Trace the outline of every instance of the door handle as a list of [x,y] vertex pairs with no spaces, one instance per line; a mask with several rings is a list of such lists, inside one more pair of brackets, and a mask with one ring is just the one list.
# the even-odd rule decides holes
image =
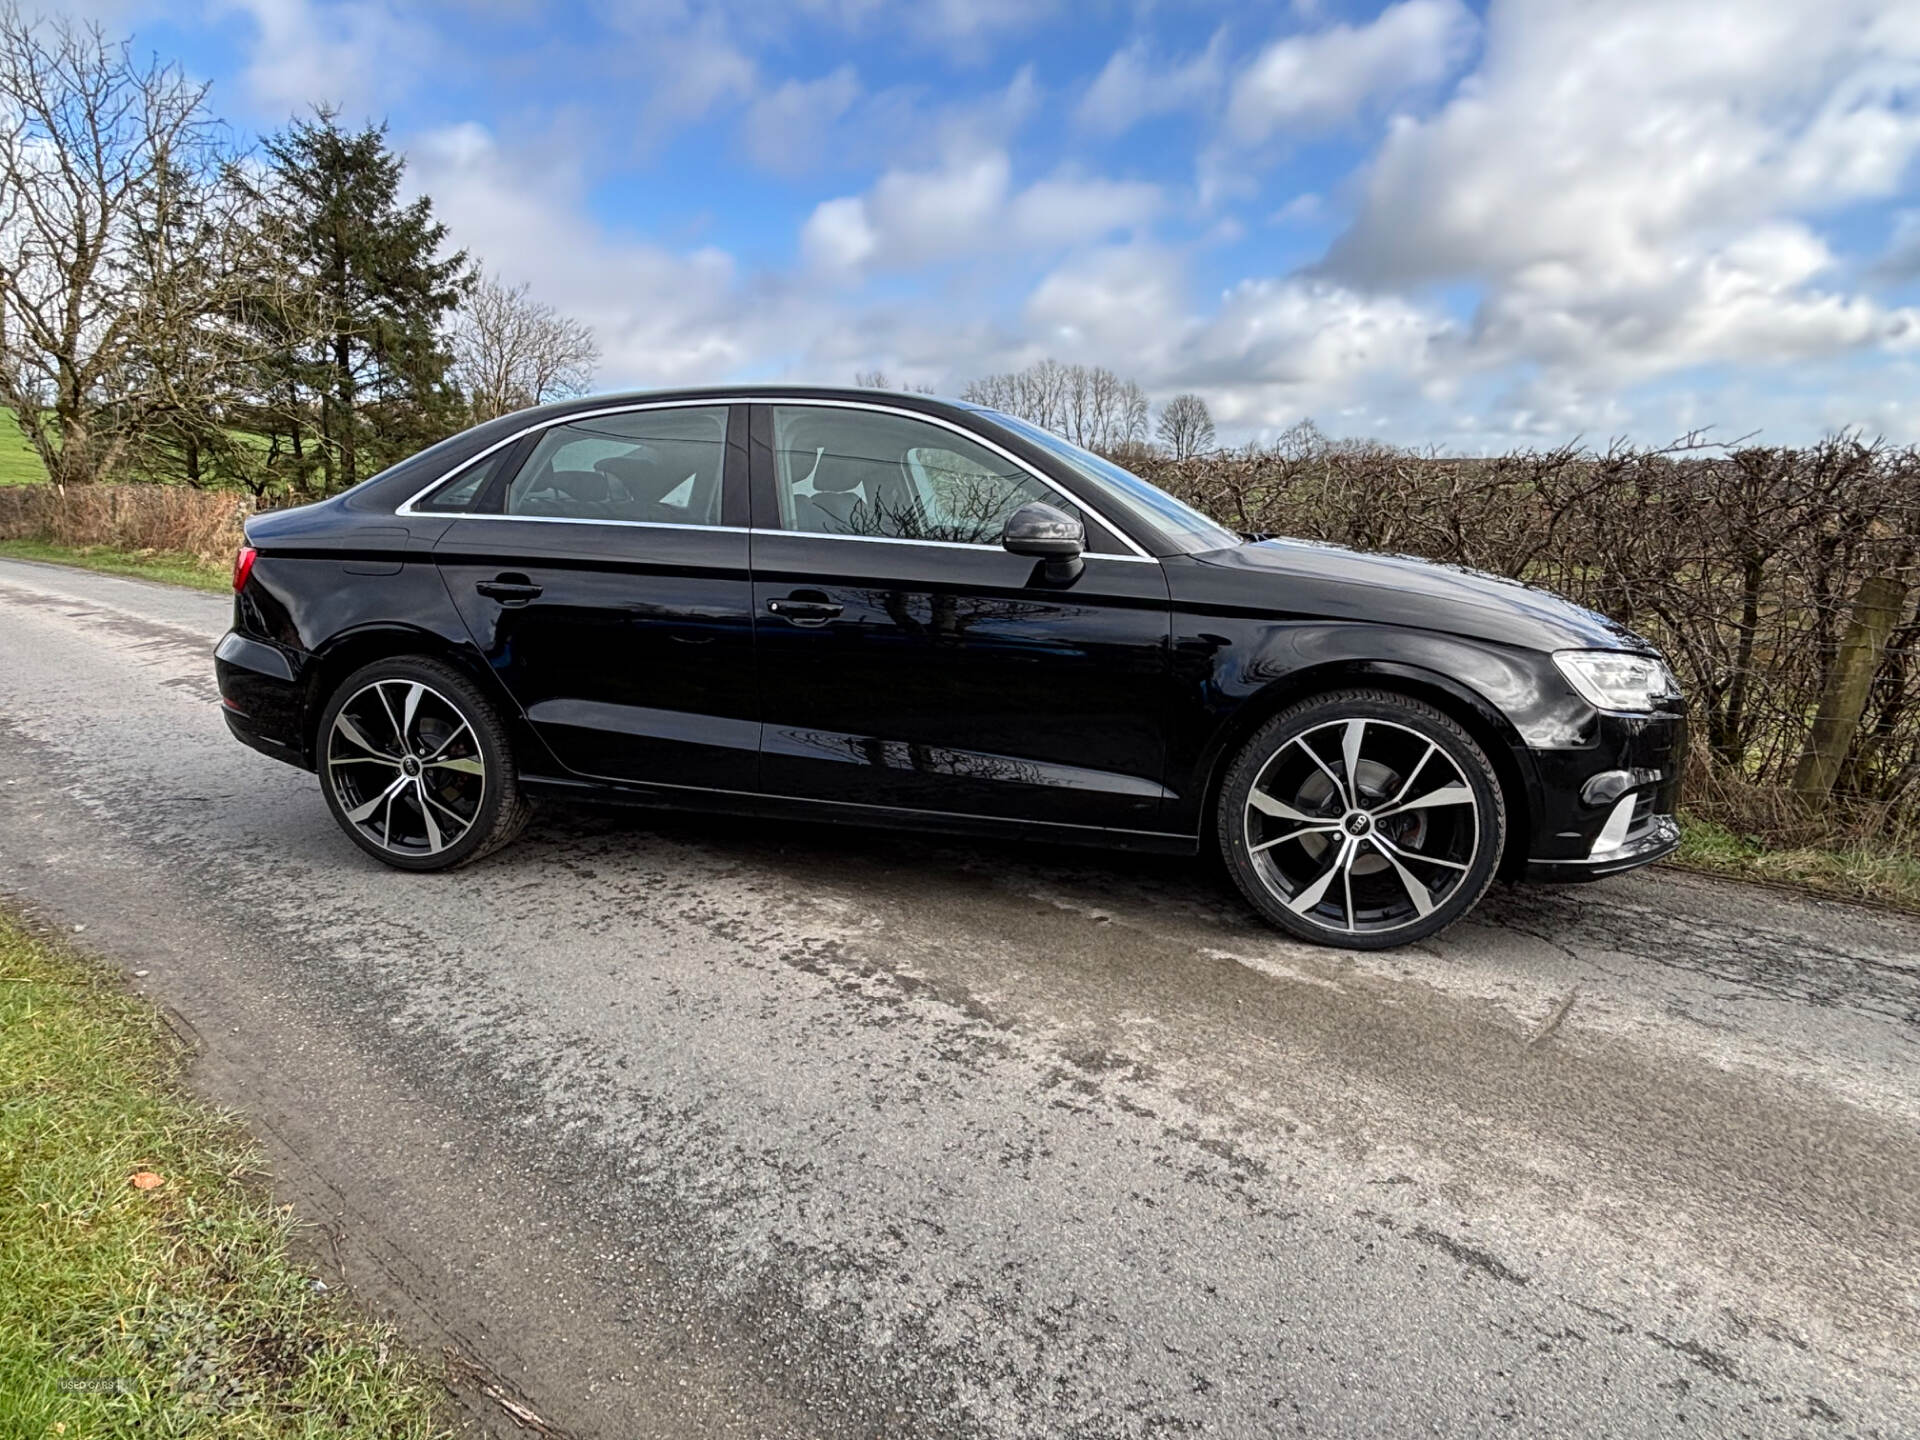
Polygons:
[[797,592],[789,597],[768,600],[766,609],[796,625],[807,626],[820,626],[844,613],[844,605],[832,601],[819,592]]
[[475,588],[482,595],[498,601],[503,605],[523,605],[538,597],[542,592],[543,587],[530,581],[524,574],[505,573],[490,581],[479,582]]

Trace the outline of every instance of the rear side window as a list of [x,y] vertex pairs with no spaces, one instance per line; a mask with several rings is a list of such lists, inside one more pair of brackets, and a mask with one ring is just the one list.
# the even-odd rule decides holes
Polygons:
[[639,411],[589,418],[549,427],[507,486],[501,509],[508,516],[618,522],[714,525],[719,524],[728,410],[724,405]]

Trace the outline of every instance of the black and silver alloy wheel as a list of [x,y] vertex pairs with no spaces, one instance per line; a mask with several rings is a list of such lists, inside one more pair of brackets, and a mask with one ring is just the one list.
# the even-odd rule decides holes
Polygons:
[[340,686],[322,719],[317,760],[325,797],[337,821],[362,849],[399,868],[429,870],[458,865],[509,840],[525,821],[527,807],[518,792],[504,730],[492,708],[459,673],[439,662],[409,657],[379,663],[356,673]]
[[1297,935],[1351,948],[1384,948],[1436,933],[1471,908],[1490,882],[1504,841],[1504,809],[1493,768],[1472,738],[1444,713],[1413,699],[1385,692],[1340,692],[1297,705],[1260,729],[1233,763],[1222,791],[1219,818],[1222,847],[1241,890],[1270,920]]

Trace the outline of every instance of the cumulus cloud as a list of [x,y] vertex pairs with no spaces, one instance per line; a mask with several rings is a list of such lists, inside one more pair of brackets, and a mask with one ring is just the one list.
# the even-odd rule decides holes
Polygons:
[[1085,130],[1108,136],[1120,135],[1150,117],[1211,105],[1223,86],[1225,67],[1226,31],[1217,31],[1204,51],[1184,61],[1162,64],[1157,60],[1144,40],[1137,40],[1113,54],[1082,97],[1075,110],[1076,123]]
[[243,82],[250,97],[262,111],[286,113],[325,103],[356,112],[384,101],[404,88],[438,46],[434,37],[418,19],[382,0],[322,6],[312,0],[239,0],[225,9],[246,15],[253,25]]
[[1437,84],[1457,69],[1471,51],[1478,24],[1460,0],[1400,0],[1364,26],[1341,24],[1276,40],[1259,53],[1234,81],[1227,112],[1230,132],[1241,143],[1258,143],[1284,132],[1321,128],[1351,120],[1375,105]]
[[861,96],[861,85],[853,66],[844,65],[828,74],[809,81],[789,80],[755,98],[742,121],[742,139],[749,154],[761,167],[784,174],[799,174],[819,167],[827,150],[831,131]]
[[1190,304],[1183,256],[1153,243],[1101,248],[1070,260],[1043,278],[1028,300],[1023,317],[1034,340],[1048,353],[1106,364],[1138,378],[1158,395],[1193,389],[1205,395],[1218,420],[1236,427],[1277,430],[1310,413],[1358,416],[1372,403],[1405,392],[1440,394],[1457,331],[1445,316],[1396,296],[1369,296],[1331,282],[1303,277],[1252,278],[1229,287],[1210,311]]
[[1396,120],[1363,182],[1358,213],[1323,266],[1329,276],[1382,291],[1467,282],[1484,287],[1472,348],[1476,364],[1537,362],[1557,369],[1561,386],[1610,387],[1711,362],[1794,362],[1909,341],[1917,316],[1847,292],[1809,218],[1900,193],[1920,148],[1920,20],[1872,0],[1685,0],[1616,0],[1602,12],[1572,0],[1497,0],[1487,19],[1485,64],[1436,115]]
[[606,8],[616,17],[649,25],[686,25],[703,18],[722,17],[742,34],[785,38],[802,22],[825,22],[851,34],[891,29],[923,43],[948,42],[970,45],[993,35],[1023,29],[1044,20],[1061,7],[1058,0],[917,0],[906,6],[887,0],[617,0]]
[[818,269],[846,272],[862,268],[903,268],[965,256],[1024,250],[1049,250],[1094,239],[1149,220],[1161,203],[1160,190],[1151,184],[1061,174],[1015,191],[1010,160],[1003,150],[957,155],[936,169],[887,171],[866,194],[822,201],[804,224],[801,235],[802,254]]
[[[1332,20],[1333,7],[1295,6],[1298,31],[1234,56],[1232,31],[1196,55],[1137,41],[1107,55],[1084,90],[1051,97],[1071,123],[1036,170],[1030,123],[1048,101],[1029,68],[996,85],[870,87],[872,63],[778,80],[748,3],[696,8],[666,1],[624,23],[707,47],[709,62],[634,105],[739,124],[738,146],[760,167],[791,176],[820,163],[864,167],[861,180],[822,185],[761,251],[797,239],[799,263],[749,270],[723,249],[635,240],[598,219],[574,145],[456,125],[413,143],[414,174],[465,245],[601,333],[606,384],[665,384],[744,375],[839,380],[871,366],[944,388],[1046,355],[1107,365],[1142,381],[1157,398],[1197,389],[1234,439],[1312,415],[1337,430],[1472,446],[1521,435],[1626,432],[1660,440],[1691,424],[1812,428],[1855,421],[1920,436],[1920,310],[1900,305],[1920,269],[1920,210],[1896,213],[1920,165],[1920,8],[1866,0],[1492,0],[1482,24],[1456,0],[1400,0],[1367,24]],[[1197,181],[1211,214],[1180,210],[1159,181],[1097,172],[1055,155],[1181,107],[1206,116]],[[1292,138],[1330,131],[1378,149],[1347,176],[1295,165]],[[907,24],[864,0],[767,0],[769,28],[825,5],[849,31]],[[1292,252],[1323,224],[1345,226],[1321,263],[1292,272],[1261,253]],[[319,24],[298,0],[247,0],[248,5]],[[322,49],[357,33],[330,20],[315,33]],[[965,24],[1018,24],[989,5]]]
[[492,272],[510,284],[529,283],[536,297],[592,325],[603,349],[602,380],[621,385],[665,385],[724,379],[776,349],[797,297],[779,294],[747,295],[732,255],[710,246],[682,252],[609,235],[587,218],[581,176],[568,159],[573,148],[562,143],[510,150],[483,126],[462,124],[419,136],[408,145],[409,183],[432,196],[436,211],[456,234],[471,243]]

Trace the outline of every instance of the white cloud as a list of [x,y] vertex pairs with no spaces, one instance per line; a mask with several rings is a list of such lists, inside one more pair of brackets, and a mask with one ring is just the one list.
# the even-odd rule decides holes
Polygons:
[[247,15],[255,26],[243,80],[250,98],[264,111],[284,114],[326,103],[355,113],[399,93],[419,74],[425,58],[438,52],[434,37],[418,20],[382,0],[328,5],[309,0],[237,0],[224,8]]
[[1161,194],[1155,185],[1064,174],[1045,179],[1016,192],[1012,187],[1011,164],[1004,150],[955,155],[937,169],[887,171],[865,195],[832,199],[819,204],[802,228],[802,253],[818,268],[844,271],[866,266],[900,268],[961,257],[1025,250],[1043,252],[1092,240],[1146,222],[1160,206]]
[[1900,194],[1920,152],[1920,23],[1873,0],[1613,0],[1603,11],[1575,0],[1497,0],[1487,19],[1485,64],[1433,118],[1396,120],[1365,179],[1355,222],[1333,247],[1324,271],[1349,283],[1402,292],[1433,284],[1477,283],[1484,293],[1467,359],[1479,366],[1540,363],[1563,393],[1599,391],[1717,361],[1746,365],[1797,362],[1910,342],[1917,316],[1848,292],[1811,217]]
[[1471,48],[1478,24],[1460,0],[1400,0],[1364,27],[1342,24],[1280,39],[1267,46],[1235,80],[1228,108],[1229,131],[1240,143],[1260,143],[1280,132],[1322,128],[1358,117],[1371,105],[1435,85],[1456,70]]
[[[1893,217],[1920,161],[1920,6],[1743,0],[1493,0],[1478,67],[1430,112],[1392,118],[1374,160],[1344,184],[1268,190],[1246,159],[1353,114],[1379,115],[1448,76],[1479,40],[1466,11],[1447,0],[1403,0],[1369,25],[1328,25],[1260,49],[1230,94],[1198,77],[1228,69],[1223,40],[1198,57],[1131,46],[1112,56],[1072,112],[1082,134],[1114,135],[1158,108],[1218,110],[1223,135],[1202,150],[1205,195],[1235,202],[1216,215],[1173,214],[1160,185],[1066,165],[1035,175],[1020,140],[1042,97],[1030,68],[998,88],[865,89],[851,66],[776,85],[711,10],[654,12],[655,31],[710,44],[712,64],[629,106],[740,117],[739,146],[760,165],[791,175],[816,162],[868,166],[878,178],[829,187],[799,222],[799,265],[747,272],[723,249],[661,245],[618,234],[595,216],[575,145],[452,126],[414,144],[412,182],[432,195],[459,242],[601,333],[606,385],[660,385],[738,376],[842,381],[870,366],[952,391],[973,375],[1050,355],[1112,366],[1160,397],[1197,389],[1232,439],[1314,415],[1330,430],[1467,446],[1626,432],[1658,440],[1696,423],[1784,438],[1855,420],[1920,437],[1920,314],[1891,289],[1920,275],[1920,220]],[[1262,238],[1300,243],[1247,221],[1316,226],[1351,210],[1354,219],[1322,264],[1303,274],[1264,273],[1244,257]],[[1868,206],[1892,241],[1874,262],[1830,222]],[[848,0],[846,26],[905,23]],[[1208,299],[1193,278],[1236,261]]]
[[761,93],[751,104],[742,122],[742,137],[749,155],[764,168],[785,174],[796,174],[820,168],[834,127],[861,96],[861,85],[853,66],[844,65],[826,75],[810,81],[789,80],[772,90]]
[[1063,264],[1039,283],[1024,309],[1029,336],[1046,353],[1110,365],[1162,396],[1190,388],[1203,394],[1221,423],[1240,428],[1278,429],[1310,413],[1358,415],[1376,400],[1402,392],[1443,389],[1447,358],[1457,339],[1452,323],[1432,311],[1396,297],[1371,297],[1325,281],[1297,278],[1251,279],[1229,288],[1211,313],[1199,313],[1187,302],[1183,260],[1177,252],[1144,244],[1104,248]]
[[864,94],[857,73],[848,65],[810,81],[788,82],[756,99],[743,114],[741,138],[748,155],[764,168],[787,177],[821,169],[928,167],[957,154],[1008,148],[1032,118],[1042,99],[1031,65],[1019,68],[1004,85],[981,92],[928,91],[927,87],[903,84]]
[[1149,117],[1191,108],[1205,108],[1214,102],[1223,87],[1225,62],[1225,31],[1217,31],[1204,51],[1181,63],[1159,65],[1142,39],[1114,53],[1081,99],[1075,110],[1076,123],[1083,129],[1106,136],[1118,136]]
[[601,344],[603,384],[663,386],[725,379],[779,348],[781,329],[792,321],[788,295],[747,296],[731,255],[711,247],[682,252],[606,234],[586,216],[580,175],[569,161],[574,147],[561,144],[511,151],[480,125],[464,124],[426,134],[408,145],[408,183],[433,197],[436,214],[507,284],[529,283],[536,297],[592,325]]
[[1175,253],[1149,244],[1106,247],[1061,266],[1043,279],[1027,300],[1024,319],[1035,342],[1048,352],[1063,358],[1101,363],[1152,384],[1177,367],[1182,344],[1194,324],[1186,309],[1181,261]]
[[1016,31],[1040,22],[1059,8],[1058,0],[916,0],[906,5],[893,0],[619,0],[606,9],[622,22],[646,26],[684,26],[718,18],[742,35],[784,38],[798,28],[796,22],[825,22],[854,35],[892,27],[920,43],[947,41],[970,47],[997,33]]

